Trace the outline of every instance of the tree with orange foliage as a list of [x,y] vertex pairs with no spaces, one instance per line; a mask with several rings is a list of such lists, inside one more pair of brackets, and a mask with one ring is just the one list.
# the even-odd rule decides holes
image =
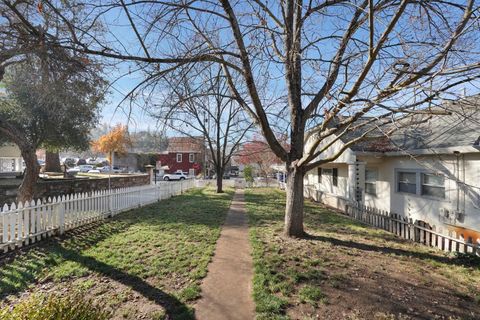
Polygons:
[[113,166],[114,155],[115,153],[120,154],[127,154],[127,148],[131,146],[132,144],[128,131],[127,127],[118,123],[110,132],[102,136],[97,140],[92,142],[92,147],[95,152],[99,152],[107,154],[108,160],[110,164],[110,170]]

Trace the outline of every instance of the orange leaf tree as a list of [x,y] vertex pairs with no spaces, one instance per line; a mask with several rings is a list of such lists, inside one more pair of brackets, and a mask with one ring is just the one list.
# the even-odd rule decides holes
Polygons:
[[128,131],[127,127],[118,123],[110,132],[102,136],[97,140],[92,142],[92,147],[95,152],[99,152],[104,153],[108,155],[108,159],[111,165],[113,165],[112,160],[114,153],[121,154],[126,154],[128,149],[132,144]]

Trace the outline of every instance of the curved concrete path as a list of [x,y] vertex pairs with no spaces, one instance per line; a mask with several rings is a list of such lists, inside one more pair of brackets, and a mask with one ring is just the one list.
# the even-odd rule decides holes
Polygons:
[[213,259],[208,268],[208,273],[201,286],[202,297],[196,305],[195,310],[196,320],[245,320],[254,319],[254,305],[252,293],[253,265],[249,240],[247,218],[245,212],[244,189],[237,189],[234,196],[233,200],[220,236],[217,242],[215,253]]

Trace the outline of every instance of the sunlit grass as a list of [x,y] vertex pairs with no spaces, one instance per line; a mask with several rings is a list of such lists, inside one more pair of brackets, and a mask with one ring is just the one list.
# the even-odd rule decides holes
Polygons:
[[[11,259],[0,260],[0,295],[4,300],[7,295],[20,293],[31,287],[33,292],[41,284],[62,288],[72,287],[95,292],[97,302],[116,312],[130,314],[127,309],[122,307],[133,295],[128,292],[109,292],[107,279],[111,279],[144,295],[149,299],[158,299],[157,304],[161,304],[161,300],[166,300],[165,304],[178,304],[178,317],[191,318],[192,314],[189,304],[200,296],[200,282],[207,272],[207,266],[210,260],[233,194],[232,189],[222,194],[217,194],[209,189],[195,189],[185,194],[139,209],[129,211],[92,227],[79,229],[69,234],[62,240],[49,240]],[[170,317],[177,312],[173,306],[170,311]],[[132,318],[138,317],[138,313],[132,313]],[[153,310],[158,314],[162,314],[161,310]]]

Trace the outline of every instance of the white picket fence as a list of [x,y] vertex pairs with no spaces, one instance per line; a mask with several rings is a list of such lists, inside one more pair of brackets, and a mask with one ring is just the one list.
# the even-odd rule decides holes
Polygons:
[[454,232],[449,232],[449,235],[444,234],[445,230],[430,225],[422,221],[415,221],[401,215],[358,204],[346,206],[345,214],[359,221],[390,232],[395,234],[400,237],[420,243],[431,247],[435,247],[441,250],[449,252],[469,253],[473,254],[480,255],[480,242],[476,239],[465,239],[462,234],[458,234]]
[[40,240],[56,234],[62,234],[67,231],[80,226],[115,215],[121,212],[147,205],[182,193],[196,185],[193,179],[176,182],[162,182],[156,185],[150,185],[117,189],[104,191],[94,191],[89,194],[83,193],[50,198],[45,201],[40,200],[2,206],[0,213],[0,251],[6,252]]

